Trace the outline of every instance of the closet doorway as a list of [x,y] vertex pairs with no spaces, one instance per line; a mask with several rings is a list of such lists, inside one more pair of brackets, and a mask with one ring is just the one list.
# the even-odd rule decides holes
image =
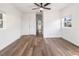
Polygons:
[[37,13],[36,14],[36,36],[43,37],[43,12],[39,12]]

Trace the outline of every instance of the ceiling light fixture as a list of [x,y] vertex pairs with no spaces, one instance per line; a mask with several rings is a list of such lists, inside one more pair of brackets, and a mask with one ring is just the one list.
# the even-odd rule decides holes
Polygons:
[[42,8],[40,8],[40,10],[45,10]]

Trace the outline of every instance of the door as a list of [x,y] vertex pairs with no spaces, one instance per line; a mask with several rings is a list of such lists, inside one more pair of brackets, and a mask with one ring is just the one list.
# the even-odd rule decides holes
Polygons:
[[43,14],[44,13],[40,12],[36,14],[36,35],[39,36],[43,37]]

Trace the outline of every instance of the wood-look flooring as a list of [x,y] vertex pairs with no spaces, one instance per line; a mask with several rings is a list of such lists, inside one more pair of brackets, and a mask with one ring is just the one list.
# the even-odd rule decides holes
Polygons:
[[41,37],[31,36],[23,36],[15,42],[10,45],[1,51],[0,52],[0,56],[70,56],[79,55],[79,47],[76,46],[63,39],[59,38],[57,38],[53,39],[55,38],[45,39]]

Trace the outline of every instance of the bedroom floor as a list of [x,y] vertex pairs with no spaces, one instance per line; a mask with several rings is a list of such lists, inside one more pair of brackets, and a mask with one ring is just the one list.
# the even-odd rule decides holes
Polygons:
[[1,51],[0,50],[0,55],[3,56],[73,56],[78,55],[79,57],[79,47],[78,47],[67,41],[63,39],[59,38],[49,38],[45,39],[41,37],[37,37],[33,35],[29,35],[27,36],[23,36],[19,39],[7,47],[5,48]]

